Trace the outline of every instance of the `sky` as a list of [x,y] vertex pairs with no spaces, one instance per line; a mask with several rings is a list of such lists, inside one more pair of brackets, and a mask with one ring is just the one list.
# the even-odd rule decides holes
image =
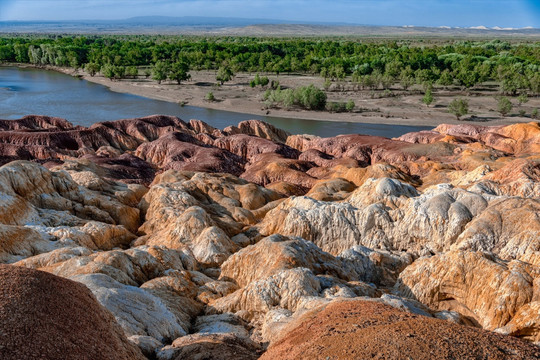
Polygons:
[[122,19],[138,16],[202,16],[289,20],[287,21],[347,23],[370,25],[397,25],[469,27],[476,26],[521,28],[526,27],[540,28],[540,0],[334,0],[328,1],[316,0],[136,0],[0,0],[0,21],[13,20],[67,20],[90,19]]

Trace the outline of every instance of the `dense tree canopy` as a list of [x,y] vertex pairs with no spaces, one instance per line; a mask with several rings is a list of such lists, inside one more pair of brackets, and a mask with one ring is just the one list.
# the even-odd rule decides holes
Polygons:
[[[73,67],[77,68],[92,64],[88,69],[111,70],[104,65],[121,67],[140,66],[152,66],[155,70],[156,64],[166,64],[169,68],[166,77],[176,81],[187,80],[188,70],[216,70],[225,65],[233,72],[272,72],[277,74],[296,72],[319,74],[323,77],[339,82],[349,76],[362,87],[375,88],[386,88],[399,82],[405,89],[413,84],[436,83],[446,86],[455,85],[468,88],[489,80],[499,81],[502,92],[513,95],[525,92],[540,94],[540,43],[510,43],[498,40],[484,41],[453,41],[428,43],[410,40],[365,40],[349,38],[288,38],[217,37],[149,36],[70,36],[52,35],[48,37],[25,36],[0,38],[0,62],[14,62]],[[121,68],[116,68],[117,75],[122,72]]]

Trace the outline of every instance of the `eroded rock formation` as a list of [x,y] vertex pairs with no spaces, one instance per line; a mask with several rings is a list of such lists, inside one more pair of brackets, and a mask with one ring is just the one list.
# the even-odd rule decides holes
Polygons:
[[275,341],[260,359],[306,359],[323,358],[350,359],[354,358],[363,359],[371,358],[376,359],[476,359],[485,357],[492,359],[531,359],[540,356],[540,351],[538,347],[482,330],[458,325],[445,321],[425,317],[400,311],[386,305],[375,302],[357,301],[344,301],[330,304],[306,313],[293,321],[279,340]]
[[2,285],[0,291],[0,324],[2,331],[0,338],[0,357],[7,360],[40,358],[41,359],[77,358],[108,359],[145,359],[137,347],[130,343],[110,313],[101,306],[89,290],[81,284],[43,272],[10,265],[0,265],[0,279]]
[[[325,336],[329,349],[343,358],[370,356],[393,357],[398,350],[389,343],[403,344],[413,357],[429,345],[440,358],[486,356],[502,358],[512,352],[518,358],[538,356],[527,342],[540,342],[540,139],[538,123],[493,127],[441,125],[433,131],[407,134],[395,140],[354,134],[321,139],[310,135],[292,135],[255,119],[221,130],[194,119],[187,123],[175,117],[161,116],[98,123],[86,129],[57,118],[31,116],[18,120],[0,122],[0,238],[0,262],[43,271],[86,285],[120,335],[111,335],[123,349],[157,359],[197,358],[204,352],[216,358],[256,359],[270,346],[267,356],[309,356],[316,348],[317,336]],[[374,322],[391,332],[383,336],[374,335]],[[314,321],[318,324],[310,335],[304,324]],[[336,319],[331,331],[328,317]],[[302,347],[294,344],[307,336]],[[446,333],[444,341],[433,335]]]

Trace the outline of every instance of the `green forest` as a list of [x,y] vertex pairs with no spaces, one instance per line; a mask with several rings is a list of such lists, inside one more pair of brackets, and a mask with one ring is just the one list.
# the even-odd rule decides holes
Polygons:
[[83,68],[92,75],[99,72],[110,79],[118,79],[138,76],[143,68],[143,75],[150,76],[159,81],[167,79],[181,81],[189,79],[189,70],[219,70],[223,73],[231,75],[238,72],[261,73],[303,73],[318,74],[329,81],[340,81],[346,78],[364,88],[388,88],[397,82],[405,89],[415,84],[437,84],[445,86],[453,85],[468,89],[487,81],[494,81],[500,84],[501,92],[510,95],[528,94],[534,96],[540,94],[540,43],[459,40],[436,43],[408,40],[368,40],[345,38],[306,39],[294,38],[144,36],[51,36],[46,37],[28,36],[24,37],[8,36],[0,38],[0,62]]

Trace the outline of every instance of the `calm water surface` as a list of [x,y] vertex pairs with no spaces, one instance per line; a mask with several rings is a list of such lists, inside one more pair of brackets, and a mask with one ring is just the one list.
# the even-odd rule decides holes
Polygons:
[[156,114],[174,115],[186,121],[190,119],[200,119],[220,129],[230,125],[235,125],[242,120],[255,119],[263,120],[294,134],[312,134],[326,137],[341,134],[357,133],[390,137],[396,137],[408,132],[430,129],[429,127],[318,121],[262,116],[188,106],[183,107],[178,104],[146,98],[129,94],[116,93],[101,85],[78,79],[68,75],[56,72],[36,69],[22,69],[14,67],[0,67],[0,119],[16,119],[26,115],[32,114],[62,117],[77,125],[89,126],[95,122],[140,117]]

